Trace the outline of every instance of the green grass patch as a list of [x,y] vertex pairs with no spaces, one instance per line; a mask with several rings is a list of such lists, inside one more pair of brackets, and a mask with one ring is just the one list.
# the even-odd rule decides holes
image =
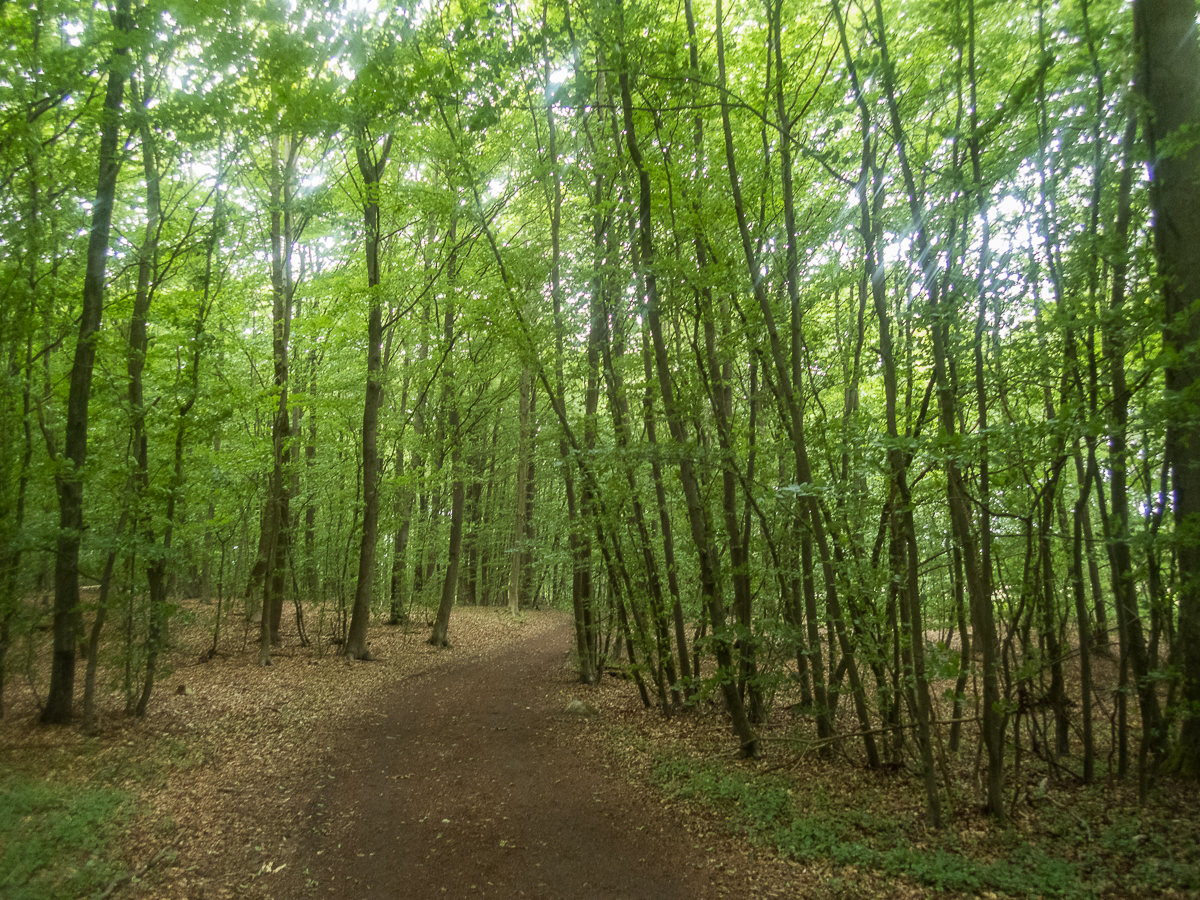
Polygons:
[[75,900],[100,891],[125,870],[123,864],[110,858],[110,850],[133,804],[125,791],[62,784],[34,779],[24,775],[10,775],[0,780],[0,895],[10,900]]
[[779,854],[803,862],[827,861],[837,865],[872,869],[888,875],[904,877],[932,889],[975,894],[989,890],[1011,896],[1089,898],[1117,884],[1133,892],[1154,895],[1169,888],[1200,888],[1200,853],[1190,839],[1185,846],[1170,846],[1164,837],[1150,838],[1135,824],[1128,825],[1137,835],[1110,828],[1094,843],[1083,833],[1028,837],[999,831],[993,840],[973,842],[969,849],[950,828],[932,835],[867,798],[843,795],[837,806],[819,792],[788,786],[783,780],[726,767],[723,763],[660,756],[654,765],[654,779],[668,795],[720,809],[755,840],[773,846]]

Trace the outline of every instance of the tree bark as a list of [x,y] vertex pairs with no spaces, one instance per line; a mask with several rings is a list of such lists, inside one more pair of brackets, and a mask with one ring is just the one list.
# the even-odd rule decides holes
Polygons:
[[[595,626],[590,584],[590,551],[582,509],[577,495],[574,471],[577,462],[572,459],[571,444],[564,422],[560,422],[564,429],[558,444],[563,466],[564,487],[567,503],[570,551],[572,560],[572,602],[575,631],[576,664],[581,683],[595,684],[602,675],[598,651],[598,634]],[[562,187],[557,148],[557,130],[553,107],[548,104],[546,112],[548,129],[547,144],[547,162],[552,174],[549,204],[551,235],[551,291],[555,332],[555,383],[550,398],[558,414],[565,419],[566,395],[563,361],[566,326],[562,310],[564,298],[561,267],[561,225]],[[548,83],[550,73],[547,61],[545,76]],[[603,78],[601,74],[597,90],[602,90]]]
[[59,507],[59,533],[57,538],[54,586],[53,650],[50,689],[40,720],[47,724],[68,724],[73,715],[77,618],[79,603],[79,558],[83,527],[83,469],[87,456],[88,415],[91,383],[105,290],[105,278],[112,214],[121,159],[118,150],[122,106],[129,55],[129,36],[133,26],[130,0],[118,0],[114,18],[114,46],[109,68],[101,125],[98,178],[90,232],[78,338],[71,372],[64,446],[65,466],[55,475]]
[[[814,484],[804,428],[803,411],[799,395],[802,364],[795,358],[789,366],[772,305],[759,271],[742,195],[734,149],[724,50],[723,7],[719,0],[716,9],[716,41],[721,113],[727,170],[747,274],[768,335],[766,354],[772,365],[774,375],[765,365],[763,374],[783,411],[782,416],[793,456],[795,485],[808,487]],[[865,751],[871,768],[879,768],[880,762],[864,691],[847,629],[822,508],[818,496],[798,498],[797,529],[809,528],[816,542],[823,574],[827,617],[830,621],[830,640],[836,642],[845,660]],[[798,327],[798,298],[790,310],[793,323],[789,331],[790,342],[795,345],[799,338],[793,329]],[[785,209],[791,189],[789,176],[785,181]]]
[[290,307],[290,273],[291,239],[288,184],[297,148],[288,141],[283,148],[286,158],[281,153],[281,139],[276,135],[271,142],[270,216],[273,374],[276,406],[272,420],[272,466],[268,512],[264,519],[263,547],[265,560],[263,602],[260,620],[258,660],[260,666],[271,666],[271,646],[278,641],[277,632],[282,612],[288,537],[290,532],[290,493],[285,473],[289,461],[291,425],[288,406]]
[[[389,625],[398,625],[406,623],[409,618],[405,590],[407,582],[407,554],[412,515],[413,495],[411,490],[402,486],[397,494],[396,503],[396,512],[399,523],[394,535],[392,567],[389,595]],[[396,446],[396,478],[400,482],[404,476],[404,447]]]
[[[1175,548],[1179,571],[1178,595],[1181,656],[1182,702],[1185,710],[1174,767],[1189,778],[1200,778],[1200,656],[1200,415],[1196,389],[1200,379],[1200,179],[1200,144],[1194,138],[1200,126],[1200,44],[1197,37],[1195,0],[1134,0],[1135,38],[1140,39],[1141,61],[1134,82],[1147,103],[1150,124],[1146,131],[1151,161],[1150,195],[1154,216],[1155,247],[1165,304],[1163,339],[1166,361],[1166,385],[1170,406],[1167,436],[1174,492]],[[1143,660],[1135,595],[1126,590],[1127,624],[1139,634],[1130,634],[1146,736],[1158,755],[1165,742],[1152,684],[1145,684],[1150,660]],[[1113,514],[1120,527],[1128,516],[1114,505]]]
[[524,543],[526,535],[526,498],[530,449],[529,423],[531,390],[531,374],[528,368],[523,368],[519,376],[518,423],[519,434],[518,439],[517,470],[512,537],[510,547],[510,571],[508,597],[508,610],[515,615],[520,608],[522,596],[522,581],[524,573]]
[[[732,648],[726,629],[726,614],[719,584],[720,563],[708,512],[704,505],[699,480],[690,454],[684,452],[679,464],[692,535],[699,557],[702,596],[712,622],[714,649],[720,671],[721,690],[744,756],[753,757],[759,754],[758,737],[750,721],[736,686]],[[650,181],[637,140],[630,85],[628,56],[622,53],[619,78],[626,144],[638,176],[639,192],[639,241],[645,288],[645,312],[653,344],[655,365],[661,394],[672,437],[683,448],[689,443],[687,427],[676,400],[659,313]]]
[[[448,288],[446,293],[443,338],[446,348],[446,360],[443,366],[443,407],[446,411],[449,428],[446,438],[451,444],[452,493],[451,504],[451,520],[447,564],[435,624],[427,642],[434,647],[449,647],[448,636],[449,618],[455,602],[461,555],[465,491],[462,470],[462,440],[454,364],[451,354],[454,341],[456,310],[455,295],[457,272],[457,248],[451,250],[448,266]],[[457,219],[452,219],[447,238],[453,248],[456,240]]]
[[374,581],[376,548],[378,543],[379,490],[378,415],[383,392],[382,349],[383,338],[380,251],[381,236],[380,187],[392,141],[390,135],[377,153],[365,130],[357,139],[356,154],[359,173],[363,181],[365,244],[369,296],[367,370],[362,432],[363,484],[363,524],[352,616],[344,654],[351,659],[370,659],[366,638],[371,610],[371,598]]

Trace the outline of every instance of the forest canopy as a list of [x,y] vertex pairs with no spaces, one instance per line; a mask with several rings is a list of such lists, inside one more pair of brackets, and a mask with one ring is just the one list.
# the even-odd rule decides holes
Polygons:
[[[1045,723],[1046,748],[1087,782],[1098,775],[1092,724],[1119,715],[1117,770],[1200,772],[1199,431],[1195,384],[1200,368],[1200,152],[1186,135],[1200,124],[1200,67],[1193,0],[1041,2],[846,0],[515,2],[277,2],[11,0],[0,5],[0,665],[50,627],[43,722],[93,721],[97,690],[121,692],[130,714],[145,715],[181,600],[198,597],[220,653],[232,619],[255,623],[262,665],[282,639],[333,642],[351,657],[369,657],[368,629],[427,615],[442,646],[454,603],[570,608],[579,678],[592,684],[620,657],[649,705],[667,712],[719,694],[743,754],[753,756],[778,692],[792,689],[823,746],[839,741],[877,768],[911,751],[923,772],[930,821],[943,818],[935,753],[977,739],[985,762],[989,811],[1003,819],[1006,757],[1024,718]],[[1092,686],[1092,660],[1114,658],[1120,674],[1113,696]],[[944,687],[950,719],[933,714]]]

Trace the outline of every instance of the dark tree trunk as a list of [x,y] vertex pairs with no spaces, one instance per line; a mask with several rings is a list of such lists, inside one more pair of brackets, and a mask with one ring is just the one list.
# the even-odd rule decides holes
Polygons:
[[[723,673],[721,689],[743,756],[751,757],[759,755],[759,741],[733,679],[734,663],[731,643],[725,631],[726,613],[719,583],[720,561],[708,512],[704,504],[700,482],[690,455],[684,452],[679,464],[692,535],[699,558],[702,596],[712,622],[715,654]],[[638,176],[639,194],[639,248],[644,274],[644,309],[651,337],[659,388],[672,437],[682,447],[688,445],[689,437],[685,420],[676,400],[659,312],[650,180],[637,140],[629,75],[629,59],[622,57],[619,79],[626,144]]]
[[[1200,144],[1193,137],[1200,128],[1200,44],[1197,37],[1195,0],[1134,0],[1135,38],[1139,40],[1142,56],[1135,82],[1147,104],[1155,246],[1165,301],[1164,348],[1167,356],[1166,385],[1172,404],[1168,420],[1167,444],[1173,475],[1176,554],[1179,570],[1178,586],[1180,665],[1184,709],[1200,709],[1200,414],[1194,389],[1200,380],[1200,224]],[[1145,735],[1157,756],[1166,744],[1152,684],[1146,684],[1149,662],[1143,658],[1135,597],[1126,590],[1127,624],[1137,632],[1129,635],[1135,673],[1138,679]],[[1200,778],[1200,717],[1193,713],[1183,718],[1175,767],[1189,778]],[[1113,516],[1124,527],[1127,513],[1118,510],[1114,501]],[[1128,554],[1128,544],[1120,544],[1124,556]]]
[[942,806],[934,768],[930,726],[931,706],[924,664],[924,627],[919,575],[920,561],[913,512],[913,499],[909,484],[908,459],[899,440],[898,417],[898,385],[882,251],[883,227],[879,220],[884,197],[879,170],[875,163],[872,124],[867,104],[863,96],[839,9],[835,8],[842,44],[861,117],[862,161],[858,191],[860,212],[860,227],[866,250],[866,276],[870,283],[879,332],[879,353],[882,364],[885,390],[886,430],[889,437],[887,455],[892,487],[896,497],[894,546],[891,555],[899,579],[897,595],[902,620],[907,620],[909,639],[907,651],[900,654],[910,667],[910,676],[904,679],[910,686],[909,704],[916,719],[918,743],[926,791],[928,821],[935,829],[942,826]]
[[[396,511],[399,524],[394,536],[392,570],[389,594],[390,604],[388,625],[398,625],[406,623],[409,617],[405,590],[407,577],[406,565],[412,514],[413,496],[411,490],[402,486],[396,497]],[[402,481],[404,474],[404,448],[396,445],[396,479]]]
[[[147,700],[156,667],[158,638],[163,610],[166,602],[164,576],[165,558],[156,548],[150,512],[144,505],[148,501],[149,485],[148,441],[143,391],[143,372],[149,347],[147,319],[157,278],[158,233],[160,217],[159,178],[151,134],[144,115],[141,126],[144,177],[146,181],[148,220],[138,266],[138,279],[129,331],[127,372],[129,380],[128,395],[132,418],[133,478],[132,502],[135,519],[135,530],[140,532],[149,551],[147,573],[150,613],[150,629],[147,637],[146,678],[144,693]],[[135,715],[144,715],[145,706],[139,699],[134,708]],[[136,82],[131,80],[131,91],[136,102]]]
[[519,377],[519,402],[518,415],[519,443],[516,464],[517,469],[512,537],[510,548],[510,570],[508,600],[509,611],[515,614],[520,608],[522,596],[522,583],[524,572],[524,550],[523,545],[526,535],[526,497],[530,456],[530,436],[529,427],[531,392],[531,374],[528,368],[523,368]]
[[379,253],[381,240],[379,196],[381,179],[384,172],[391,143],[389,136],[377,155],[365,132],[358,137],[356,150],[359,173],[363,180],[365,243],[369,297],[367,371],[362,432],[363,486],[363,524],[352,616],[344,654],[351,659],[370,659],[366,638],[371,609],[371,598],[374,581],[376,548],[378,541],[379,491],[378,417],[382,396],[382,344],[383,340],[381,278]]
[[118,0],[114,16],[115,34],[101,122],[98,181],[90,231],[78,338],[71,373],[63,451],[66,463],[55,476],[60,511],[54,583],[53,653],[50,688],[40,721],[49,725],[70,723],[73,712],[76,646],[79,600],[79,558],[83,527],[83,468],[86,461],[89,401],[97,339],[102,313],[110,229],[120,161],[118,150],[122,106],[129,55],[128,41],[132,26],[130,0]]
[[577,463],[571,459],[571,443],[566,430],[565,384],[563,362],[566,327],[562,310],[564,298],[561,280],[561,217],[562,195],[561,175],[557,152],[557,131],[553,107],[547,106],[548,139],[547,162],[552,173],[550,211],[551,223],[551,289],[555,327],[555,392],[550,395],[564,431],[558,445],[563,464],[564,486],[567,502],[570,552],[573,561],[572,578],[572,602],[575,630],[576,663],[581,683],[595,684],[602,675],[597,644],[598,634],[594,625],[590,584],[590,560],[585,553],[590,554],[590,542],[587,537],[582,508],[576,489],[574,470]]
[[647,443],[651,450],[651,475],[654,485],[656,505],[663,549],[663,557],[671,603],[671,623],[674,632],[679,668],[683,682],[685,697],[690,697],[695,691],[679,583],[673,531],[665,488],[661,456],[657,450],[657,428],[654,410],[654,386],[652,344],[647,324],[643,329],[642,352],[646,386],[643,398],[643,420]]
[[290,493],[286,472],[290,456],[291,425],[288,407],[291,257],[290,214],[287,209],[290,192],[288,185],[297,149],[289,143],[285,148],[287,158],[281,158],[280,139],[275,137],[271,146],[271,213],[270,222],[272,310],[272,343],[274,386],[278,393],[272,423],[272,471],[270,481],[269,513],[264,518],[264,534],[261,543],[265,551],[264,587],[259,636],[259,665],[271,665],[271,646],[278,641],[278,629],[282,613],[290,522]]
[[[457,250],[452,248],[447,268],[448,288],[446,293],[443,338],[446,349],[446,360],[443,366],[443,386],[442,402],[450,430],[445,437],[451,444],[452,493],[451,502],[451,520],[447,564],[436,619],[428,643],[436,647],[448,647],[449,618],[455,602],[461,555],[465,491],[462,470],[462,439],[454,363],[450,354],[454,343],[456,310],[455,295],[457,272]],[[453,248],[456,237],[457,221],[452,219],[448,239]]]

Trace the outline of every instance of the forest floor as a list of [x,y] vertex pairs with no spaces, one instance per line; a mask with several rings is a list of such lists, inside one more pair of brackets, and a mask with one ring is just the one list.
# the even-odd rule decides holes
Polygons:
[[[348,662],[331,646],[323,654],[293,646],[276,650],[271,668],[258,667],[252,638],[244,649],[196,663],[203,636],[176,633],[176,656],[185,660],[159,685],[146,720],[134,721],[114,707],[102,715],[98,736],[38,726],[33,696],[19,683],[9,685],[7,715],[0,722],[0,771],[18,769],[43,777],[124,787],[140,799],[121,843],[130,878],[111,884],[115,898],[396,898],[466,897],[661,900],[731,896],[793,896],[785,887],[749,887],[757,877],[746,865],[753,851],[709,822],[689,828],[648,787],[633,784],[605,751],[603,716],[569,715],[565,709],[574,698],[596,705],[604,691],[580,686],[569,659],[573,630],[568,614],[535,610],[513,617],[501,609],[464,608],[453,613],[448,651],[427,645],[428,627],[373,628],[370,662]],[[615,693],[629,695],[630,684],[615,682]]]
[[[67,784],[111,786],[133,798],[116,846],[126,874],[87,896],[161,900],[477,897],[617,900],[690,898],[985,897],[1200,897],[1200,826],[1195,788],[1160,784],[1149,807],[1137,808],[1131,779],[1084,789],[1067,772],[1050,773],[1031,756],[1015,781],[1012,824],[996,829],[972,806],[971,753],[945,773],[958,793],[953,825],[937,833],[925,830],[919,780],[903,766],[872,773],[851,753],[824,759],[815,753],[802,718],[777,701],[762,760],[738,761],[724,715],[711,700],[669,720],[642,706],[632,682],[608,677],[597,687],[580,686],[571,663],[572,625],[564,612],[459,608],[451,620],[449,651],[431,648],[426,627],[372,628],[371,662],[349,662],[331,645],[277,648],[271,668],[259,668],[253,643],[229,635],[215,659],[196,662],[207,640],[202,611],[175,633],[174,669],[139,722],[108,706],[95,736],[36,725],[36,700],[28,686],[10,682],[0,733],[0,768]],[[572,700],[584,701],[587,715],[567,713]]]

